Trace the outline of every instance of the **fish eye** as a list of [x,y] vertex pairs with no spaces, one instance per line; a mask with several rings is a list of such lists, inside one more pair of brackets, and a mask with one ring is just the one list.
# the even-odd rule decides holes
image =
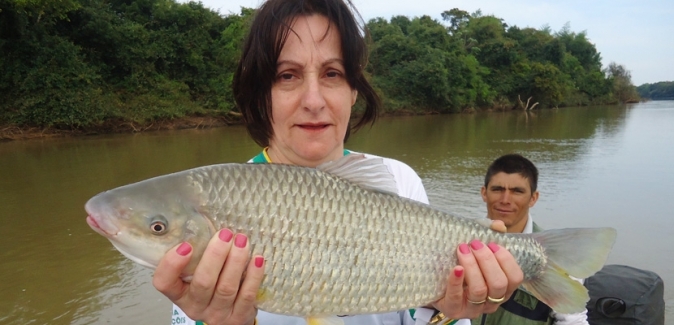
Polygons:
[[165,234],[168,230],[168,222],[163,216],[159,215],[153,217],[150,223],[150,231],[155,235],[161,235]]

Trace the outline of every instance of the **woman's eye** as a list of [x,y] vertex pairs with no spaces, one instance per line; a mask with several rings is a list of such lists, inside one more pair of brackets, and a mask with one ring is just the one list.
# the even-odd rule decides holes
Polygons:
[[289,73],[283,73],[279,75],[279,79],[284,80],[291,80],[293,77],[293,75]]
[[340,76],[340,73],[337,71],[328,71],[326,74],[327,77],[331,78],[335,78]]

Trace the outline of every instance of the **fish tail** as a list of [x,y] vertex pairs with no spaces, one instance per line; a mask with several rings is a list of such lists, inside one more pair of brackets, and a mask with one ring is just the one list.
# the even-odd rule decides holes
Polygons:
[[599,271],[603,266],[607,259],[616,237],[616,230],[612,228],[575,228],[550,230],[531,234],[532,237],[544,247],[547,258],[547,264],[541,276],[524,282],[522,287],[560,314],[577,313],[583,311],[589,298],[587,290],[577,279],[584,279]]

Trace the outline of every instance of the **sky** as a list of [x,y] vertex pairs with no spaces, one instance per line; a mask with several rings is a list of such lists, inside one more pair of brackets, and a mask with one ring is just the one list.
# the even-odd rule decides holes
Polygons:
[[[502,19],[510,26],[541,28],[547,24],[553,32],[563,29],[565,24],[569,23],[571,31],[577,33],[585,31],[588,38],[600,53],[604,67],[613,62],[623,65],[631,72],[633,85],[639,86],[644,83],[653,83],[661,81],[674,81],[674,0],[547,0],[357,0],[351,0],[365,21],[378,17],[389,19],[393,16],[402,15],[412,17],[427,15],[442,22],[440,14],[444,11],[456,8],[472,13],[480,9],[484,15],[492,15]],[[257,8],[263,0],[201,0],[205,7],[218,11],[223,15],[240,13],[240,7]]]

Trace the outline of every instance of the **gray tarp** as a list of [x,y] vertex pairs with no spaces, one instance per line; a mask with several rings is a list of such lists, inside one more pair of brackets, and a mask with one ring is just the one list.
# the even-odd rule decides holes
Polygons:
[[588,320],[591,325],[664,325],[664,312],[665,308],[664,297],[664,285],[662,280],[656,273],[623,265],[606,265],[602,270],[585,280],[585,286],[589,289],[590,299],[587,305],[588,311]]

